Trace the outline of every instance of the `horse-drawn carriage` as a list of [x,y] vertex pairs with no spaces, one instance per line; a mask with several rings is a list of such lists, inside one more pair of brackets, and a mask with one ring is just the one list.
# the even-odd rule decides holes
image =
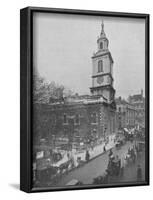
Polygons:
[[125,165],[127,165],[135,163],[136,158],[136,154],[134,148],[130,149],[129,149],[127,154],[125,158]]
[[64,163],[60,164],[60,166],[48,166],[41,168],[37,169],[35,172],[35,176],[37,184],[38,186],[40,182],[41,184],[42,185],[46,186],[48,184],[56,183],[59,179],[61,176],[62,175],[68,172],[69,171],[69,167],[72,167],[72,161],[70,160]]
[[135,135],[135,130],[134,129],[130,130],[129,130],[126,128],[124,128],[124,135],[127,141],[131,141],[131,143],[134,139]]
[[103,176],[97,176],[97,177],[93,179],[93,184],[104,184],[108,183],[108,174],[106,171],[106,174],[105,172]]
[[116,142],[116,145],[115,145],[117,149],[120,149],[125,143],[125,141],[120,139]]
[[144,141],[140,141],[137,143],[139,152],[142,152],[145,148],[145,142]]
[[117,157],[119,156],[114,157],[113,155],[111,156],[110,156],[107,168],[106,172],[107,170],[108,175],[112,176],[116,175],[115,176],[119,175],[121,166],[121,160]]
[[52,182],[56,176],[58,169],[59,168],[55,167],[49,166],[51,167],[47,167],[39,169],[36,170],[36,182],[38,183],[45,184],[49,182]]

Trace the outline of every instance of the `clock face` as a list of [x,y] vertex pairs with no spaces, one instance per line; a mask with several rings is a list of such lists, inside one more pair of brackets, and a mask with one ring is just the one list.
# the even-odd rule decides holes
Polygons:
[[97,78],[97,82],[98,84],[102,84],[104,80],[104,77],[102,76],[98,77]]

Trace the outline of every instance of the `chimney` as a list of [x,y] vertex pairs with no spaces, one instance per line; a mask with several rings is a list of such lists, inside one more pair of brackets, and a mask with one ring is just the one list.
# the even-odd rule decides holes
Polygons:
[[141,95],[143,98],[143,89],[141,89]]

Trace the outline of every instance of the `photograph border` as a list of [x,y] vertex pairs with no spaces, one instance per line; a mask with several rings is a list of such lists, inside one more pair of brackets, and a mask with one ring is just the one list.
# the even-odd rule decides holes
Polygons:
[[[149,162],[149,145],[149,83],[149,27],[149,21],[150,17],[149,14],[133,13],[116,12],[102,11],[82,10],[66,9],[54,8],[32,7],[27,7],[20,10],[20,189],[28,193],[33,192],[61,191],[68,190],[95,189],[98,188],[109,188],[133,186],[140,186],[149,185],[149,169],[150,171]],[[70,186],[37,188],[32,188],[32,131],[33,109],[33,105],[32,100],[33,95],[32,91],[33,85],[33,12],[46,13],[50,13],[82,15],[97,16],[114,17],[118,17],[144,19],[145,21],[145,133],[146,135],[145,140],[146,144],[145,151],[145,181],[139,184],[137,183],[119,183],[116,185],[111,184],[103,185],[96,185]]]

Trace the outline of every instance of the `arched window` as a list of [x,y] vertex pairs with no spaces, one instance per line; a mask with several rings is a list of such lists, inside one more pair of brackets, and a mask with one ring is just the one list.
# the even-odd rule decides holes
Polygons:
[[98,116],[96,112],[92,112],[94,113],[91,113],[91,124],[96,124],[98,121]]
[[104,43],[100,42],[100,49],[103,49],[103,44]]
[[103,62],[104,61],[100,60],[98,62],[98,72],[103,72]]
[[66,114],[64,114],[63,117],[63,124],[68,124],[68,119]]

